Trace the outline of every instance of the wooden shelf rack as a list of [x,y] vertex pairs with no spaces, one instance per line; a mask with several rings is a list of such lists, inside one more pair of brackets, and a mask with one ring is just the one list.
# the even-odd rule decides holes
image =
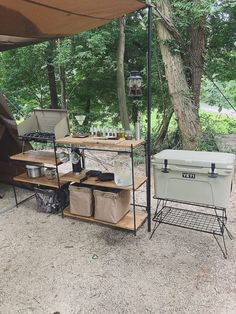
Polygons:
[[[55,158],[57,149],[60,146],[67,148],[75,147],[85,151],[87,150],[117,152],[117,153],[123,151],[129,153],[133,162],[134,154],[134,150],[145,144],[143,140],[136,141],[134,140],[127,140],[123,139],[117,140],[96,139],[91,137],[85,138],[79,138],[67,137],[56,140],[54,144],[54,152],[42,151],[34,151],[34,150],[23,152],[17,155],[11,156],[11,160],[32,163],[41,163],[47,165],[55,166],[58,176],[55,180],[49,180],[45,177],[35,178],[28,177],[27,172],[14,177],[14,181],[30,184],[37,186],[43,186],[58,189],[64,185],[72,182],[75,183],[80,183],[80,180],[84,178],[86,173],[89,170],[83,170],[79,175],[75,175],[72,171],[65,174],[59,174],[58,167],[61,164],[59,160]],[[132,209],[116,224],[98,220],[93,217],[87,217],[76,215],[71,213],[69,207],[61,211],[64,217],[76,218],[84,221],[93,222],[121,229],[132,231],[136,234],[137,229],[141,227],[146,220],[148,216],[146,209],[146,206],[136,204],[135,193],[142,185],[146,183],[147,179],[145,176],[135,176],[134,164],[132,161],[132,170],[134,181],[132,185],[123,187],[116,185],[114,181],[101,182],[97,182],[95,177],[90,177],[81,184],[97,187],[103,187],[124,190],[128,190],[133,193],[132,202]],[[145,210],[138,210],[137,207],[143,208]],[[16,193],[15,191],[16,205],[17,203]]]

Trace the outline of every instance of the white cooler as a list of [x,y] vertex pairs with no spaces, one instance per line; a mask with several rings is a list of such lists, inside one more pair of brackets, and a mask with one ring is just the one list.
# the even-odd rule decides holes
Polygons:
[[228,206],[233,179],[234,172],[235,158],[234,154],[214,152],[204,152],[180,150],[164,150],[154,156],[152,162],[154,173],[155,198],[174,200],[182,202],[188,202],[225,208]]

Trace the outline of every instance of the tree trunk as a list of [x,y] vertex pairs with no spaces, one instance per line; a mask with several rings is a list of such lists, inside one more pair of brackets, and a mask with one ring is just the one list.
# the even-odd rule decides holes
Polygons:
[[[205,27],[206,17],[202,17],[200,21],[194,24],[190,24],[188,28],[188,38],[190,43],[189,52],[189,63],[191,71],[190,75],[191,81],[191,85],[194,103],[197,111],[199,108],[200,98],[201,80],[203,72],[203,64],[204,62],[203,55],[205,48]],[[196,0],[194,1],[200,1]]]
[[162,122],[159,128],[156,142],[158,146],[159,145],[163,144],[165,138],[167,134],[170,121],[174,112],[174,111],[171,105],[165,112],[163,118]]
[[117,57],[117,87],[119,106],[121,122],[124,129],[127,130],[129,129],[129,120],[127,106],[126,99],[125,84],[124,67],[124,63],[125,41],[125,29],[126,19],[127,18],[123,17],[119,19],[119,37]]
[[62,108],[66,108],[66,84],[65,73],[65,69],[64,65],[61,64],[59,67],[60,82],[61,98],[61,106]]
[[[185,74],[183,62],[180,54],[176,52],[172,53],[171,49],[167,44],[175,39],[165,26],[161,19],[156,21],[156,30],[159,38],[162,57],[164,64],[169,91],[174,110],[177,118],[182,140],[183,148],[193,150],[196,148],[197,142],[201,135],[201,130],[198,113],[193,102],[191,90],[189,88]],[[166,18],[173,24],[171,13],[171,5],[169,0],[164,0],[160,2],[159,9]]]
[[48,59],[47,65],[48,77],[50,93],[51,103],[51,109],[58,109],[58,97],[57,93],[56,84],[55,74],[54,65]]

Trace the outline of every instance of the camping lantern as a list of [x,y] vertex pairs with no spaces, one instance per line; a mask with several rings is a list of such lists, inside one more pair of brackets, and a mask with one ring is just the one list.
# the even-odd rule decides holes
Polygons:
[[141,76],[140,75],[138,71],[131,71],[130,75],[128,79],[129,95],[131,97],[141,97],[142,95],[142,85],[143,81]]

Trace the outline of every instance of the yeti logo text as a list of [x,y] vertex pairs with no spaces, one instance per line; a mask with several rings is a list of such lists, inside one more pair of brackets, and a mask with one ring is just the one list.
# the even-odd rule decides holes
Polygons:
[[193,173],[182,173],[182,177],[185,178],[191,179],[195,179],[195,174]]

